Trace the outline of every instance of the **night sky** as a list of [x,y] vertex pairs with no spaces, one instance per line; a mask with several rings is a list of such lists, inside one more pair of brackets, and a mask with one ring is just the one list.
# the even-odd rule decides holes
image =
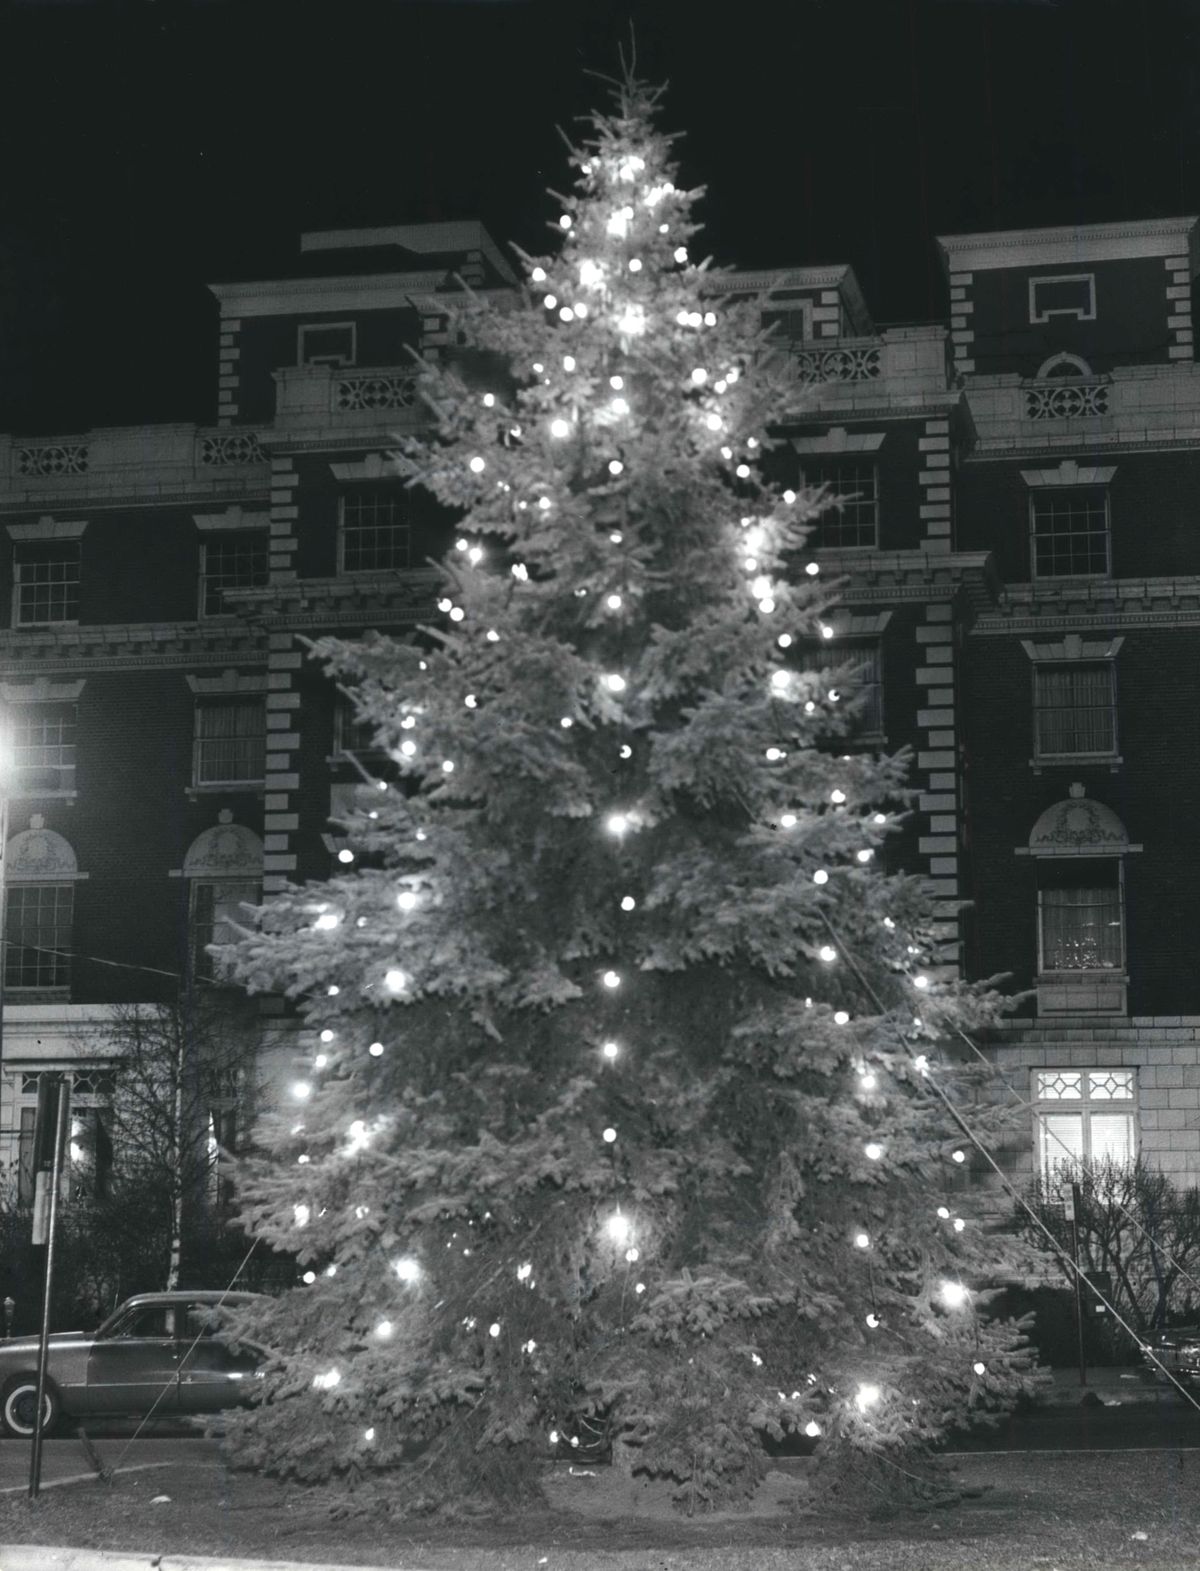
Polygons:
[[945,311],[934,233],[1200,212],[1200,0],[711,0],[207,0],[10,0],[0,18],[0,430],[67,434],[102,424],[215,419],[215,309],[205,283],[286,273],[302,229],[479,217],[497,239],[541,249],[555,205],[545,189],[568,182],[558,126],[569,128],[605,91],[587,72],[612,73],[632,23],[641,74],[671,83],[664,121],[681,132],[684,179],[706,186],[707,248],[718,261],[750,265],[852,263],[878,323],[937,319]]

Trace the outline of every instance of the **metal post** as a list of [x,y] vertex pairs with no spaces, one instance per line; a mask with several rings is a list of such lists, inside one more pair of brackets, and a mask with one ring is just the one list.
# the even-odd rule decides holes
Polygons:
[[36,1498],[39,1492],[43,1442],[42,1417],[45,1399],[57,1215],[67,1123],[69,1096],[66,1074],[58,1076],[58,1099],[53,1158],[46,1254],[43,1309],[38,1360],[36,1400],[30,1464],[29,1499]]

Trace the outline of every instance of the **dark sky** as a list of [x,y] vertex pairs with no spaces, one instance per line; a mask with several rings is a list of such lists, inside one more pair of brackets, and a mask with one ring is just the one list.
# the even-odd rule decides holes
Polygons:
[[850,261],[878,322],[934,320],[945,311],[933,233],[1200,212],[1200,0],[274,0],[8,0],[0,28],[0,429],[67,433],[102,424],[214,419],[215,311],[204,283],[284,272],[303,228],[479,216],[497,238],[539,249],[553,205],[544,188],[568,180],[556,125],[570,126],[604,91],[586,71],[611,72],[633,21],[641,73],[671,83],[665,122],[681,132],[684,179],[707,185],[708,247],[719,261],[753,265]]

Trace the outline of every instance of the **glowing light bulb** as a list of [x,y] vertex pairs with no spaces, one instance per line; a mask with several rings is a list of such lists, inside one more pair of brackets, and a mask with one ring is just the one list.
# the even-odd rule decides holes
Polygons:
[[291,1094],[293,1098],[299,1101],[306,1101],[311,1095],[312,1091],[312,1087],[310,1083],[306,1081],[295,1081],[291,1087]]
[[783,814],[780,819],[780,825],[786,829],[794,828],[798,820],[795,814],[789,812]]
[[682,246],[676,248],[673,254],[673,258],[676,263],[681,265],[687,262],[688,258],[686,247]]
[[403,757],[414,757],[417,751],[417,745],[412,739],[406,739],[401,742],[399,750]]
[[420,1279],[421,1269],[419,1262],[413,1257],[405,1256],[396,1260],[393,1264],[393,1269],[399,1280],[411,1284]]
[[833,1019],[835,1024],[840,1025],[845,1025],[849,1023],[850,1016],[845,1010],[839,1010],[834,1013]]
[[331,930],[337,927],[341,919],[337,913],[329,912],[319,915],[314,925],[316,929],[326,931]]
[[913,979],[914,986],[921,990],[927,990],[930,985],[930,980],[928,976],[921,974],[917,974]]
[[968,1299],[968,1291],[960,1282],[946,1281],[941,1284],[940,1291],[941,1298],[948,1308],[960,1308]]
[[880,1319],[876,1313],[872,1311],[865,1316],[865,1322],[869,1329],[878,1329],[881,1323]]
[[500,637],[499,633],[494,629],[488,629],[485,635],[487,642],[498,642]]
[[965,1221],[960,1217],[955,1217],[953,1224],[953,1229],[957,1232],[962,1232],[965,1228]]
[[627,815],[618,812],[612,814],[607,818],[605,826],[610,833],[620,836],[626,833],[630,826],[630,821]]
[[606,686],[610,692],[617,693],[623,692],[627,686],[626,679],[621,675],[617,673],[610,673],[605,675],[603,679]]
[[615,1060],[619,1055],[620,1049],[618,1043],[610,1040],[603,1043],[601,1049],[602,1055],[609,1060]]
[[834,789],[830,794],[830,801],[835,804],[844,804],[847,800],[846,795],[841,789]]
[[483,395],[482,401],[485,407],[493,408],[496,402],[495,395],[489,392]]
[[621,416],[628,414],[630,407],[627,400],[622,397],[617,397],[612,400],[610,404],[610,410],[614,415]]
[[394,1331],[393,1323],[389,1320],[385,1319],[380,1322],[376,1327],[375,1332],[376,1337],[382,1340],[390,1339]]
[[619,1245],[627,1245],[630,1240],[632,1229],[629,1219],[618,1210],[610,1216],[605,1225],[605,1230],[612,1241]]
[[302,1280],[306,1285],[312,1285],[316,1279],[316,1274],[313,1270],[308,1270],[303,1273]]
[[705,419],[705,424],[710,431],[717,432],[721,430],[723,426],[722,418],[716,412],[710,412]]
[[619,750],[619,757],[625,761],[632,757],[632,747],[628,744],[622,744]]
[[765,750],[765,758],[771,762],[776,762],[780,761],[786,757],[786,753],[778,747],[772,746]]
[[739,478],[745,479],[749,477],[751,473],[750,467],[744,463],[740,463],[735,470],[735,475]]
[[562,229],[567,230],[571,229],[573,221],[569,214],[562,214],[559,219],[559,224]]
[[791,673],[785,670],[777,670],[772,673],[771,682],[772,687],[778,690],[786,688],[789,684],[791,679]]
[[645,314],[643,308],[639,305],[629,305],[624,311],[617,322],[618,331],[627,336],[637,336],[645,331]]
[[810,1438],[816,1438],[820,1436],[822,1432],[819,1424],[813,1420],[809,1420],[804,1427],[804,1434]]
[[627,895],[621,898],[620,907],[622,911],[629,912],[635,909],[637,903],[635,898],[629,895]]
[[692,370],[691,375],[691,379],[692,383],[699,386],[704,384],[708,378],[708,373],[706,369],[698,367]]
[[609,462],[608,467],[609,473],[616,476],[622,473],[624,466],[622,462],[614,459]]
[[629,272],[636,273],[642,271],[642,261],[638,258],[630,258],[628,265]]
[[864,1151],[869,1160],[876,1161],[881,1159],[883,1154],[883,1147],[877,1142],[872,1141],[867,1143],[864,1148]]
[[545,282],[547,275],[545,269],[539,265],[533,268],[531,272],[531,279],[535,282]]
[[563,729],[569,729],[573,727],[574,722],[573,717],[565,716],[560,718],[560,727]]
[[488,1328],[488,1335],[493,1338],[498,1338],[501,1333],[501,1327],[499,1322],[492,1322]]
[[337,855],[338,861],[344,864],[348,864],[354,861],[354,852],[347,848],[342,848]]
[[320,1070],[326,1067],[328,1062],[327,1054],[321,1053],[315,1056],[314,1061],[314,1068]]
[[837,952],[831,945],[823,945],[818,952],[820,959],[825,963],[830,964],[835,962],[837,958]]
[[620,609],[623,604],[622,596],[615,592],[608,595],[606,599],[606,606],[611,610],[615,610]]
[[293,1207],[294,1219],[294,1223],[297,1228],[303,1228],[307,1226],[310,1219],[310,1208],[307,1204],[299,1203]]
[[813,874],[813,882],[818,885],[825,885],[829,880],[829,873],[823,869],[818,869]]
[[960,1149],[956,1149],[951,1154],[952,1160],[959,1164],[964,1163],[966,1159],[965,1152]]
[[486,467],[486,461],[481,455],[474,455],[469,462],[469,469],[474,473],[482,473]]
[[368,1444],[374,1441],[376,1433],[374,1426],[370,1426],[364,1432],[363,1438]]
[[870,1239],[868,1234],[860,1231],[854,1235],[853,1241],[856,1247],[864,1250],[870,1248]]
[[312,1384],[316,1389],[331,1389],[340,1383],[341,1377],[340,1372],[336,1369],[332,1369],[324,1373],[314,1376]]
[[877,1385],[869,1383],[860,1383],[855,1396],[855,1403],[860,1412],[864,1413],[877,1404],[881,1397],[881,1390]]
[[570,427],[569,422],[561,418],[556,418],[551,423],[550,428],[550,432],[553,437],[561,439],[567,437],[570,432]]
[[610,989],[615,989],[620,985],[621,979],[618,973],[612,970],[608,970],[603,974],[602,981],[604,986]]
[[977,1376],[981,1376],[985,1374],[987,1368],[986,1364],[981,1361],[976,1361],[973,1365],[973,1371]]
[[384,984],[390,992],[395,994],[404,991],[408,985],[409,979],[405,972],[397,968],[386,971],[384,978]]
[[936,1213],[939,1218],[944,1220],[948,1220],[951,1214],[948,1208],[943,1205],[938,1207]]
[[617,1132],[614,1127],[609,1126],[604,1129],[602,1133],[602,1138],[606,1144],[613,1144],[617,1138]]
[[368,1050],[369,1055],[375,1057],[383,1056],[384,1047],[381,1042],[375,1041],[370,1044]]

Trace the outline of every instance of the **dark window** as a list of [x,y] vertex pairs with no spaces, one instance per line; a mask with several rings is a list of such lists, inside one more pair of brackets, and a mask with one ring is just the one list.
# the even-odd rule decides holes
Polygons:
[[302,325],[299,330],[299,347],[298,360],[301,365],[327,364],[332,365],[354,365],[356,360],[356,341],[355,324],[351,322],[344,323],[310,324]]
[[1031,503],[1034,575],[1038,577],[1106,575],[1109,571],[1109,526],[1107,490],[1103,487],[1054,487],[1033,491]]
[[80,543],[78,539],[23,542],[16,544],[14,564],[15,588],[15,623],[23,626],[77,621],[79,611],[80,565]]
[[1123,925],[1123,903],[1119,860],[1113,859],[1045,860],[1039,866],[1039,905],[1041,936],[1041,971],[1048,972],[1087,970],[1121,970],[1124,962]]
[[19,1121],[18,1174],[18,1199],[23,1204],[31,1203],[34,1196],[34,1170],[33,1165],[37,1115],[36,1106],[21,1106]]
[[1115,672],[1111,661],[1093,664],[1075,663],[1059,666],[1038,665],[1034,667],[1034,749],[1036,758],[1087,755],[1113,756],[1116,751],[1116,713]]
[[258,905],[261,901],[261,885],[255,880],[213,880],[193,880],[191,895],[191,960],[193,976],[202,980],[214,980],[218,975],[218,961],[208,950],[209,945],[234,943],[238,937],[237,927],[245,927],[248,921],[244,905]]
[[815,521],[816,542],[822,547],[833,549],[877,547],[879,540],[879,491],[877,466],[871,463],[844,462],[806,465],[803,472],[806,485],[827,485],[825,505]]
[[244,784],[262,782],[265,769],[265,710],[262,698],[198,700],[196,707],[194,778],[196,784]]
[[14,883],[9,884],[6,893],[5,944],[5,990],[65,988],[69,986],[74,887],[72,883]]
[[335,717],[335,748],[338,753],[374,754],[385,751],[378,739],[378,726],[373,720],[358,717],[353,704],[349,699],[340,698]]
[[228,609],[224,599],[225,590],[264,587],[268,582],[268,546],[266,534],[259,530],[247,530],[206,539],[202,545],[201,611],[206,616],[220,614]]
[[806,668],[826,674],[849,668],[839,687],[839,702],[854,706],[855,722],[852,734],[859,739],[884,736],[883,688],[880,645],[874,642],[840,642],[833,641],[805,650],[801,661]]
[[350,573],[406,569],[410,564],[410,528],[404,518],[403,499],[394,491],[363,488],[346,493],[341,502],[340,557],[342,572]]
[[76,754],[77,706],[73,703],[15,704],[11,709],[11,755],[15,790],[19,793],[66,789],[73,785]]
[[783,310],[767,310],[762,313],[762,324],[764,331],[774,329],[771,339],[791,342],[802,342],[811,338],[811,309],[802,306]]

